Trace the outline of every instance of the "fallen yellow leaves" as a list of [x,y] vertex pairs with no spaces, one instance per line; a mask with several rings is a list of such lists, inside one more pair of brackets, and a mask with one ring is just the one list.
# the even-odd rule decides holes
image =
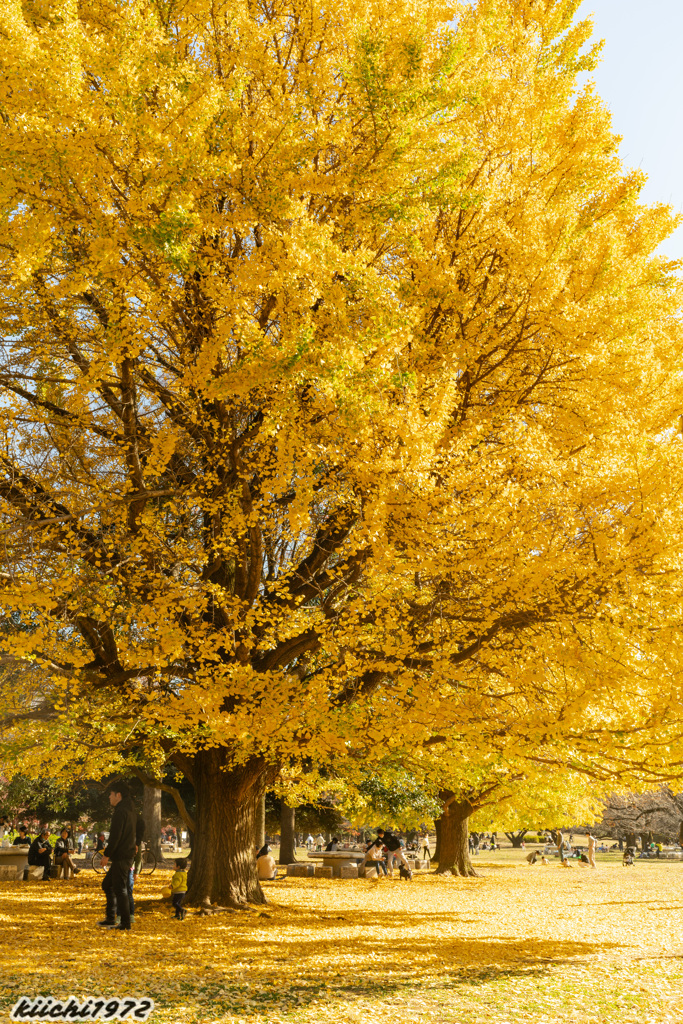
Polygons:
[[417,876],[412,883],[289,879],[268,886],[269,907],[202,918],[192,910],[183,924],[172,921],[170,906],[159,898],[166,872],[138,881],[136,924],[130,936],[97,930],[103,903],[98,879],[83,872],[73,883],[0,884],[0,939],[3,965],[0,1006],[5,1015],[20,994],[152,996],[158,1006],[150,1020],[159,1024],[267,1024],[345,1021],[358,1024],[370,1015],[392,1024],[416,1018],[436,1024],[463,1024],[477,1014],[491,1024],[516,1024],[562,1013],[565,1024],[680,1022],[683,1002],[683,864],[639,864],[631,871],[609,863],[595,872],[521,867],[490,868],[477,880]]

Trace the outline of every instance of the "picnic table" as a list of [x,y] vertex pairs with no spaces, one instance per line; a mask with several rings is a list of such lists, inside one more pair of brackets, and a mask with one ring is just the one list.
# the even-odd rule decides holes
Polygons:
[[324,866],[332,868],[333,877],[341,878],[341,866],[354,865],[359,865],[365,858],[365,852],[357,850],[338,850],[336,851],[308,852],[308,858],[312,860],[321,860]]
[[[24,871],[28,866],[28,859],[29,845],[16,845],[18,846],[0,847],[0,867],[13,868],[16,872],[16,877],[18,881],[23,878]],[[3,871],[2,874],[8,874]]]
[[677,860],[683,858],[683,851],[679,850],[662,850],[658,858],[656,852],[650,851],[639,851],[637,854],[638,859],[670,859]]

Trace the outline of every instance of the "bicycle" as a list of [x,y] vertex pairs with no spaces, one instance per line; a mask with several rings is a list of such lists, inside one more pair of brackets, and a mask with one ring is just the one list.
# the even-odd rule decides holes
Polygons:
[[136,860],[136,873],[140,873],[149,874],[153,873],[157,866],[157,860],[156,856],[152,850],[147,848],[144,842]]
[[[136,874],[149,874],[153,873],[157,866],[157,859],[153,851],[149,849],[143,844],[142,848],[139,852],[135,860],[135,864]],[[108,870],[108,866],[102,867],[102,851],[94,853],[92,860],[92,868],[97,873],[102,873]]]
[[108,865],[104,867],[102,865],[102,851],[97,851],[92,855],[91,865],[93,869],[96,873],[105,873],[108,869]]

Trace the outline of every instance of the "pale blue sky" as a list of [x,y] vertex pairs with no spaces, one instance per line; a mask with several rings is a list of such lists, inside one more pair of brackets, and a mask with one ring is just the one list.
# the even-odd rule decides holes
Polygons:
[[[627,166],[641,168],[649,177],[643,195],[644,201],[668,201],[678,213],[683,209],[683,138],[681,111],[683,100],[683,0],[584,0],[579,12],[582,17],[593,13],[596,38],[605,40],[601,64],[593,75],[598,91],[611,110],[615,132],[623,137],[620,151]],[[683,259],[683,225],[662,247],[662,251],[673,258]]]

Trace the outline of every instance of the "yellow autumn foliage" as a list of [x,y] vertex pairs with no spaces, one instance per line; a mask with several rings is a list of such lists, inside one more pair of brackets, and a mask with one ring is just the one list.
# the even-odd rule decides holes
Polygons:
[[590,85],[577,93],[577,74],[594,63],[588,22],[574,22],[577,0],[480,0],[475,4],[398,3],[189,1],[184,3],[12,0],[0,11],[0,282],[0,496],[4,662],[34,666],[50,681],[51,692],[24,713],[6,712],[8,758],[93,757],[100,771],[128,755],[153,775],[167,759],[194,784],[198,805],[196,899],[260,899],[249,858],[254,801],[284,765],[341,763],[356,743],[419,752],[443,734],[444,780],[458,750],[544,759],[608,774],[667,767],[679,745],[680,677],[666,661],[680,600],[680,280],[655,250],[676,223],[669,209],[639,204],[642,175],[623,169],[607,112]]

